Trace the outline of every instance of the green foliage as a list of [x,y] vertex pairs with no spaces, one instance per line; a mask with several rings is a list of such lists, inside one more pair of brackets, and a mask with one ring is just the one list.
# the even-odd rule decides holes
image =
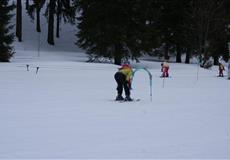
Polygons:
[[[116,59],[129,58],[133,58],[135,59],[146,53],[153,55],[161,55],[167,58],[171,55],[177,54],[177,61],[181,63],[181,54],[189,52],[189,58],[193,55],[202,55],[206,58],[212,56],[218,57],[227,53],[226,47],[229,40],[229,33],[228,29],[230,22],[230,2],[227,0],[202,0],[204,1],[196,0],[135,0],[131,1],[125,0],[76,0],[76,4],[78,7],[79,14],[78,21],[78,32],[76,35],[78,39],[76,44],[80,47],[86,50],[89,55],[93,56],[114,58],[116,64]],[[189,61],[187,58],[187,64]]]
[[150,20],[148,13],[152,10],[146,10],[146,7],[152,3],[152,1],[144,1],[147,3],[143,3],[143,1],[137,0],[133,1],[123,0],[79,0],[77,4],[80,16],[78,18],[79,23],[78,26],[79,31],[77,34],[78,39],[76,44],[80,47],[86,50],[89,55],[101,56],[115,59],[115,64],[120,64],[122,58],[128,59],[130,58],[135,59],[141,56],[145,51],[149,51],[151,47],[156,41],[153,36],[155,32],[153,25],[154,21]]

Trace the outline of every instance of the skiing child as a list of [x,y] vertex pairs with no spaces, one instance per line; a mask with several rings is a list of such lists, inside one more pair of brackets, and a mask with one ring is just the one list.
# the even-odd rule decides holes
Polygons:
[[224,77],[223,72],[225,69],[223,64],[221,63],[219,63],[219,77]]
[[[134,100],[132,98],[131,100],[130,94],[131,84],[131,80],[133,73],[133,71],[130,65],[126,64],[125,64],[120,68],[119,69],[115,74],[114,77],[117,83],[117,92],[118,94],[116,98],[116,101],[123,101],[121,100],[130,101]],[[123,90],[123,87],[125,92],[126,97],[124,99],[122,95]]]
[[167,62],[166,61],[162,63],[161,64],[161,68],[162,76],[160,77],[169,77],[169,66]]

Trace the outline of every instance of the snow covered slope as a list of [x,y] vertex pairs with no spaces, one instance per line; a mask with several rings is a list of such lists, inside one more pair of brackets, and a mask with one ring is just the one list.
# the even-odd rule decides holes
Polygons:
[[[0,63],[0,70],[0,97],[1,101],[0,108],[0,158],[100,158],[199,158],[230,158],[230,125],[229,90],[230,84],[228,80],[216,77],[217,72],[216,67],[212,70],[199,70],[199,77],[197,81],[197,65],[171,64],[171,78],[165,79],[163,88],[163,79],[159,78],[160,70],[160,62],[143,62],[134,66],[147,66],[153,75],[153,100],[150,102],[148,74],[140,71],[136,73],[133,84],[132,97],[142,99],[138,102],[122,103],[113,101],[116,95],[116,86],[112,75],[117,71],[117,66],[106,64],[93,64],[81,62],[61,61],[33,61],[17,59],[12,63]],[[30,64],[30,70],[26,72],[26,64]],[[40,67],[37,75],[36,67]]]

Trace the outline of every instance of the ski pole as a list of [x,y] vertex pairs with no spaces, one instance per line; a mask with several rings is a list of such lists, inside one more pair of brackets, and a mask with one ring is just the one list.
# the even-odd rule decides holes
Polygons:
[[152,75],[150,73],[150,99],[152,103]]
[[163,86],[162,86],[164,89],[165,81],[165,75],[163,78]]
[[38,74],[39,67],[36,67],[36,74]]
[[27,63],[26,68],[27,66],[27,71],[29,71],[29,65]]

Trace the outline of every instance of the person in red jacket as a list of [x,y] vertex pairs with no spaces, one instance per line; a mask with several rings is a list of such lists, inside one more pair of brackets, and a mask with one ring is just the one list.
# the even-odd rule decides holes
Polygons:
[[163,62],[162,64],[161,62],[161,68],[162,76],[160,77],[169,77],[169,66],[167,62]]
[[224,77],[223,72],[225,69],[223,64],[221,63],[219,63],[219,77]]

